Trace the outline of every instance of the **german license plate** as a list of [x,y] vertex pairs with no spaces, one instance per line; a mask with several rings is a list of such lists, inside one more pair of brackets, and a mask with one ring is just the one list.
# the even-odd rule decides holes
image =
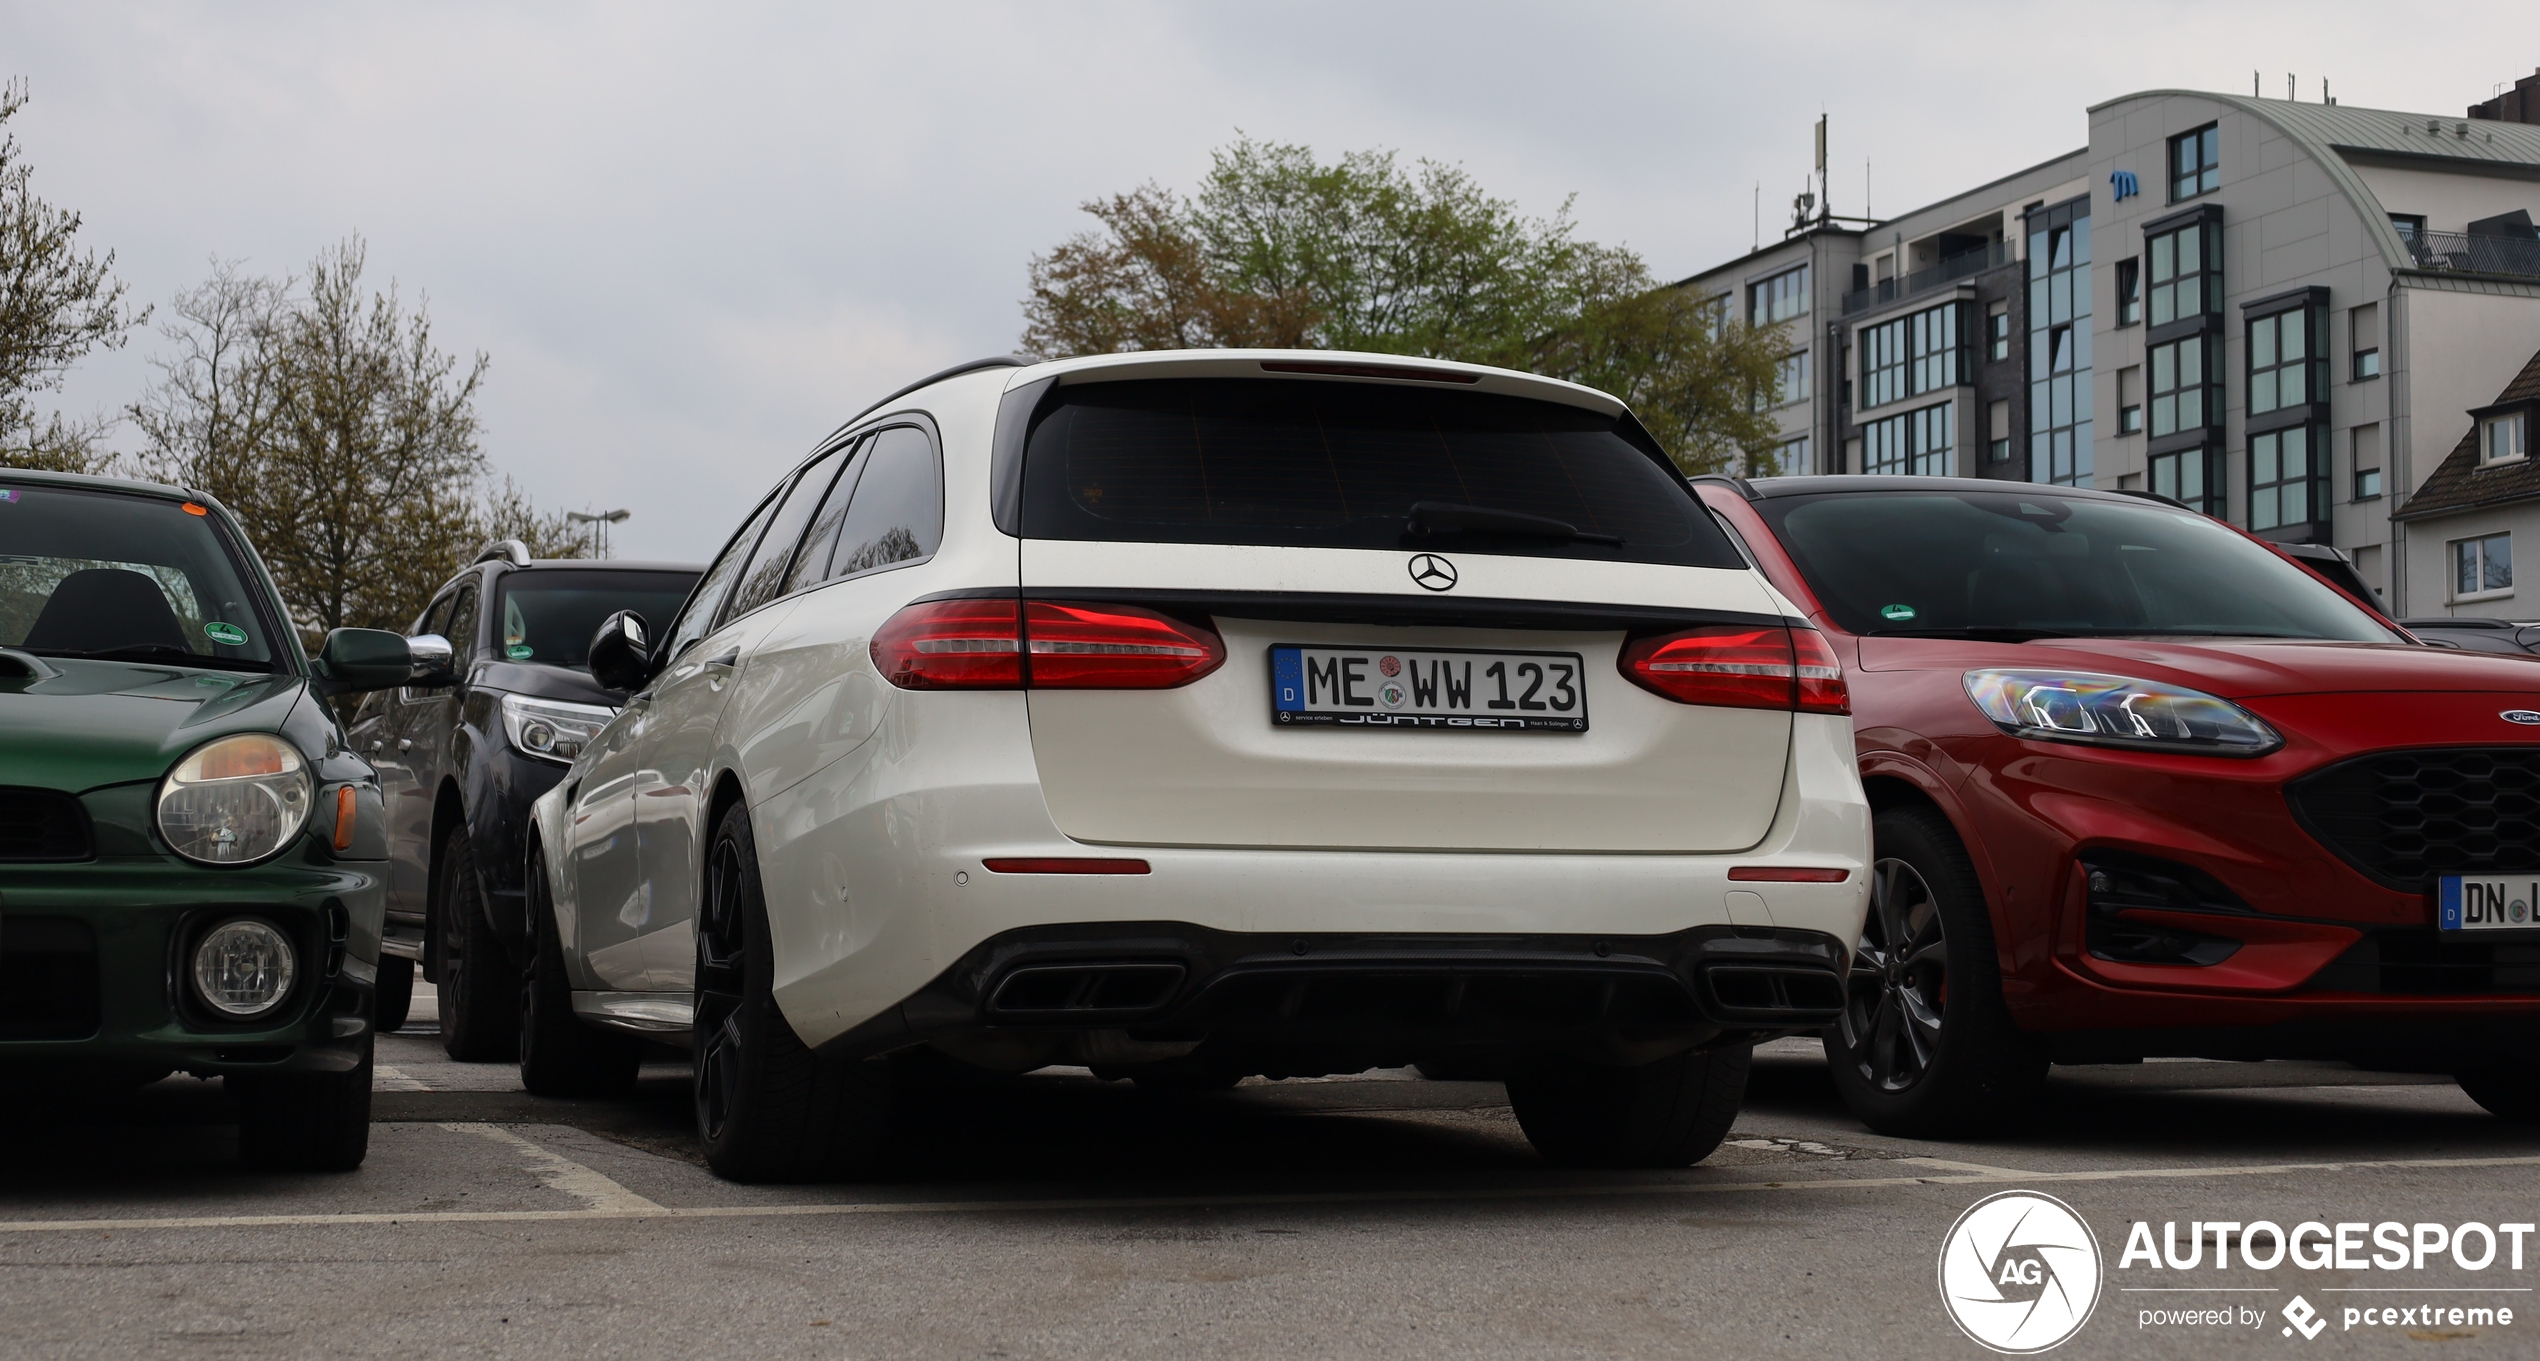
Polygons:
[[2540,876],[2526,874],[2515,876],[2479,875],[2444,875],[2438,880],[2438,923],[2442,933],[2523,930],[2540,929]]
[[1585,668],[1577,653],[1325,647],[1281,644],[1271,649],[1273,717],[1277,725],[1393,729],[1583,732],[1588,726]]

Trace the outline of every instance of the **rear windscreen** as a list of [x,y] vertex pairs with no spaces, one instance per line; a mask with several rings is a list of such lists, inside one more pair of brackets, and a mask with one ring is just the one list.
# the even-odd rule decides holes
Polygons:
[[[1022,530],[1028,538],[1376,549],[1425,549],[1735,568],[1743,561],[1673,471],[1619,433],[1617,419],[1554,403],[1465,391],[1430,391],[1389,385],[1259,379],[1167,379],[1061,386],[1033,428],[1026,447]],[[1565,525],[1600,541],[1568,538],[1549,526],[1451,527],[1458,514],[1431,512],[1415,531],[1413,507],[1423,504],[1515,513]]]

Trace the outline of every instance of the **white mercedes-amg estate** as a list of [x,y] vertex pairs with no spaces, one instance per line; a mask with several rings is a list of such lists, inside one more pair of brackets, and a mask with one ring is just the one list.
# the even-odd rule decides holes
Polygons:
[[743,1180],[853,1174],[883,1148],[893,1112],[950,1065],[1014,1074],[1058,1063],[1163,1087],[1405,1066],[1503,1080],[1526,1135],[1549,1160],[1600,1166],[1683,1166],[1711,1152],[1735,1118],[1754,1042],[1832,1021],[1867,900],[1868,822],[1840,668],[1826,641],[1754,570],[1624,405],[1602,392],[1511,371],[1335,352],[1208,351],[972,364],[926,379],[851,420],[765,496],[672,620],[613,615],[591,647],[594,674],[632,698],[605,727],[549,735],[574,765],[537,807],[527,852],[535,953],[524,990],[523,1078],[532,1092],[596,1094],[630,1084],[644,1036],[693,1045],[698,1127],[713,1168]]

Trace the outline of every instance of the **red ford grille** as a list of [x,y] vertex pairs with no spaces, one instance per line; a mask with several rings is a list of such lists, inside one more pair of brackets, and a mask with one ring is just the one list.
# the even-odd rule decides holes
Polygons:
[[0,862],[80,861],[92,854],[88,823],[83,810],[75,796],[53,790],[0,787]]
[[2293,812],[2312,835],[2352,865],[2387,886],[2416,892],[2428,889],[2434,876],[2449,874],[2521,873],[2540,869],[2540,747],[2433,749],[2380,753],[2328,767],[2287,786]]

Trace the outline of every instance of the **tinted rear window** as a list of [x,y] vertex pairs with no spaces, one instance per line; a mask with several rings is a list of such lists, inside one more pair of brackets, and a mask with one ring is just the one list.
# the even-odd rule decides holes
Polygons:
[[[1617,432],[1615,420],[1579,408],[1491,394],[1410,389],[1389,385],[1234,379],[1186,379],[1092,383],[1060,388],[1029,437],[1025,459],[1023,536],[1051,539],[1458,551],[1737,568],[1743,563],[1677,476]],[[1510,533],[1446,529],[1415,537],[1407,526],[1412,506],[1423,501],[1510,511],[1562,521],[1585,533],[1620,537],[1620,546]]]

